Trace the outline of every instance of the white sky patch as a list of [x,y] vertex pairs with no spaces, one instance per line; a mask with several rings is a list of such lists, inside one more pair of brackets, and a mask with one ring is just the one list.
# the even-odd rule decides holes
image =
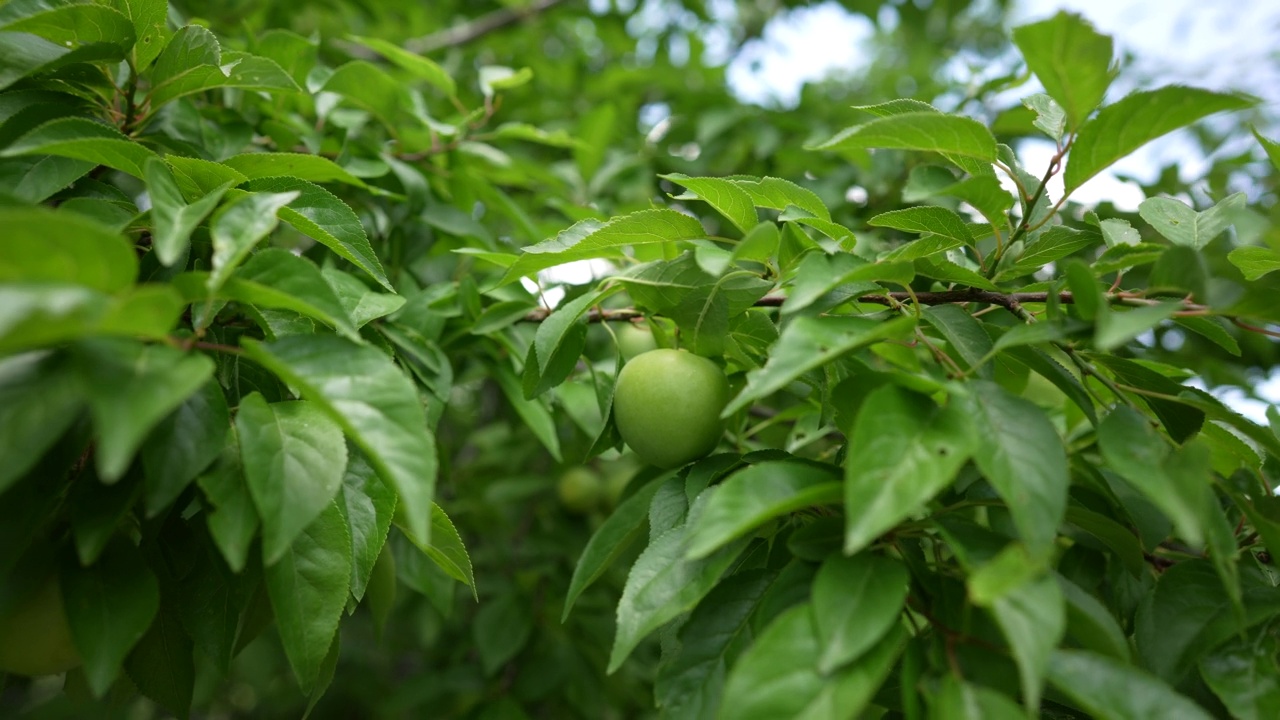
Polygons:
[[583,285],[610,275],[616,270],[613,264],[601,259],[589,259],[566,263],[538,272],[538,283],[526,277],[520,280],[523,287],[532,294],[539,295],[544,305],[553,310],[565,296],[565,292],[561,285]]

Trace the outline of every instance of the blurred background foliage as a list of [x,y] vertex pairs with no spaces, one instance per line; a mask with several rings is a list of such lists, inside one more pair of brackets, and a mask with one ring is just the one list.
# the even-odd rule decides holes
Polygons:
[[[451,251],[479,244],[503,252],[534,243],[587,216],[605,217],[650,206],[673,190],[659,174],[779,176],[817,191],[843,225],[860,228],[868,217],[905,205],[926,169],[909,165],[903,153],[823,154],[802,147],[860,120],[856,107],[908,96],[990,121],[1002,142],[1016,143],[1034,134],[1031,115],[1006,93],[1029,80],[1007,38],[1011,0],[847,0],[840,5],[873,21],[868,65],[805,86],[794,106],[743,103],[726,80],[727,63],[778,15],[812,3],[795,0],[172,0],[174,21],[205,22],[229,47],[295,59],[300,81],[314,81],[306,54],[314,51],[319,66],[337,67],[354,57],[379,63],[410,86],[412,77],[349,37],[377,38],[428,55],[458,83],[460,108],[427,89],[416,112],[434,122],[475,125],[475,130],[442,150],[439,138],[400,137],[399,159],[420,160],[426,173],[408,172],[385,154],[387,135],[356,113],[330,113],[327,127],[307,126],[316,109],[296,107],[267,118],[233,110],[201,120],[225,137],[262,138],[268,148],[286,152],[305,145],[346,160],[359,159],[407,203],[356,193],[344,197],[395,259],[388,264],[423,285],[464,280],[477,261]],[[496,365],[489,342],[444,332],[455,385],[439,429],[442,499],[472,553],[480,602],[413,552],[398,553],[403,590],[382,633],[361,612],[342,625],[342,651],[333,683],[312,718],[617,718],[650,716],[659,645],[648,645],[612,677],[604,674],[627,557],[583,596],[566,624],[559,621],[574,563],[609,507],[605,496],[588,509],[567,507],[556,490],[561,472],[587,454],[589,439],[568,411],[553,418],[564,461],[556,462],[490,379]],[[245,650],[227,678],[198,678],[195,703],[201,717],[299,718],[307,707],[270,632]],[[1208,386],[1235,385],[1245,394],[1278,363],[1276,344],[1259,334],[1242,333],[1243,360],[1228,358],[1215,345],[1174,328],[1151,340],[1151,359],[1176,348]],[[1255,149],[1216,158],[1189,187],[1198,202],[1247,188],[1253,207],[1240,233],[1276,233],[1276,176],[1262,172]],[[60,678],[19,688],[28,717],[82,717],[88,706],[55,694]],[[1207,157],[1266,117],[1235,116],[1189,135]],[[481,90],[481,67],[530,68],[533,80],[490,101]],[[500,143],[502,123],[525,123],[565,142]],[[617,487],[637,469],[609,454],[591,463],[600,481]],[[1141,187],[1145,194],[1182,193],[1189,186],[1172,165]],[[595,325],[586,356],[610,364],[611,343]],[[115,708],[124,717],[159,717],[160,709],[131,698]],[[1280,272],[1256,284],[1257,302],[1280,296]],[[1129,219],[1142,229],[1135,208],[1104,208],[1100,215]],[[183,121],[175,112],[158,123],[171,131]],[[1135,269],[1134,283],[1145,284],[1142,274],[1177,268]],[[1080,219],[1087,209],[1072,205],[1066,215]],[[306,48],[300,57],[278,49]]]

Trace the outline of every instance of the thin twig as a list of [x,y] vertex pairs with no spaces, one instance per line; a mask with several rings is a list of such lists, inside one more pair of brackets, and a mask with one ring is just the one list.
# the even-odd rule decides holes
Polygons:
[[566,0],[534,0],[525,8],[506,8],[488,13],[470,21],[430,35],[406,41],[405,47],[412,52],[423,54],[442,49],[466,44],[492,32],[516,23],[560,4]]

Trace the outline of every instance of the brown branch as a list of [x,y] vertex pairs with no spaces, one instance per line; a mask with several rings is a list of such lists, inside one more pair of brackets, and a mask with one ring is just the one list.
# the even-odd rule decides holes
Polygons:
[[[974,302],[1000,306],[1023,318],[1027,313],[1021,305],[1029,303],[1046,303],[1052,295],[1046,292],[1003,293],[972,288],[956,290],[912,293],[899,291],[860,296],[856,302],[894,307],[915,301],[922,305],[935,305]],[[644,318],[645,314],[638,310],[629,308],[613,310],[594,309],[587,313],[588,322],[626,321]],[[1112,304],[1130,306],[1159,305],[1161,301],[1121,292],[1104,295],[1105,299]],[[1183,300],[1182,309],[1176,315],[1197,315],[1212,314],[1209,307]],[[757,300],[755,307],[780,307],[786,300],[785,296],[770,295]],[[552,311],[544,307],[528,312],[522,320],[526,322],[542,322]],[[1074,295],[1068,291],[1055,294],[1057,301],[1064,304],[1075,304]],[[1233,321],[1245,329],[1272,334],[1264,329],[1249,326]]]
[[422,37],[406,41],[405,48],[418,54],[426,54],[433,51],[467,44],[487,34],[516,23],[559,5],[566,0],[534,0],[525,8],[506,8],[488,13],[465,23]]

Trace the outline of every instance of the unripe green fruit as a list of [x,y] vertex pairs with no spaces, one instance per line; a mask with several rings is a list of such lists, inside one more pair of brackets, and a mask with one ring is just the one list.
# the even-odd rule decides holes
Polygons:
[[603,498],[603,484],[594,472],[584,467],[575,467],[566,471],[561,477],[557,485],[558,496],[563,506],[572,513],[585,514],[595,510]]
[[657,344],[652,332],[649,328],[635,323],[625,322],[617,331],[617,344],[623,359],[628,361],[639,355],[657,349]]
[[56,575],[51,574],[41,587],[22,600],[6,614],[0,617],[0,671],[27,676],[37,676],[61,673],[80,665],[81,659],[74,645],[66,616],[61,590]]
[[680,467],[711,452],[723,433],[724,426],[719,416],[730,399],[730,390],[724,373],[712,361],[685,351],[658,349],[638,356],[624,366],[617,379],[613,409],[615,421],[622,438],[642,461],[663,468]]

